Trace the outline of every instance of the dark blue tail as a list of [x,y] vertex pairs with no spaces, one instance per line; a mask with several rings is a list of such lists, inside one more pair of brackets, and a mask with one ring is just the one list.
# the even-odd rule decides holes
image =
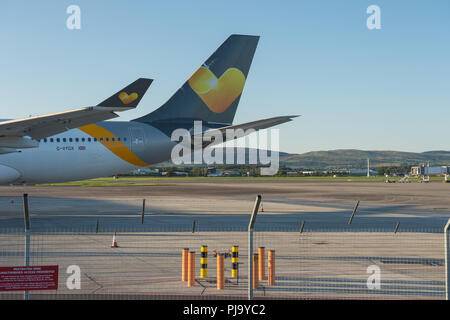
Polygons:
[[237,35],[231,35],[194,74],[184,84],[168,101],[159,108],[151,113],[132,121],[145,122],[157,126],[174,124],[189,123],[196,120],[200,120],[206,123],[225,125],[232,124],[251,64],[259,40],[259,36]]

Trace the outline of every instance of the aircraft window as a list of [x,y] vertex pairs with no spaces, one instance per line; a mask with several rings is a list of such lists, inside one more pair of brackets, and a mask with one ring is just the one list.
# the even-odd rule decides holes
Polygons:
[[101,137],[100,139],[101,143],[103,141],[103,137]]
[[81,141],[84,142],[85,142],[85,138],[81,138]]
[[87,141],[90,142],[91,142],[91,138],[87,138]]
[[126,141],[127,141],[127,138],[125,136],[123,140]]
[[79,142],[79,138],[75,138],[75,142]]
[[60,142],[60,138],[58,138],[57,137],[56,142]]
[[64,138],[62,140],[63,142],[67,142],[65,141],[68,139]]
[[107,136],[106,141],[107,142],[109,142],[109,138]]
[[94,142],[97,142],[97,138],[94,138]]
[[113,142],[115,142],[115,138],[113,136],[112,141]]
[[46,144],[47,140],[47,139],[43,139],[43,140]]
[[117,141],[120,142],[121,140],[120,136],[119,138],[118,136]]
[[74,140],[71,138],[69,138],[69,142],[72,142]]
[[54,142],[54,139],[52,138],[50,138],[50,142]]

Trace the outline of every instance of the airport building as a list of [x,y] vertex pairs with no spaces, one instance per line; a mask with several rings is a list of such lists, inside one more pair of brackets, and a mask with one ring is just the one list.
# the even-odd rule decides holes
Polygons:
[[[349,172],[350,175],[367,175],[368,170],[366,169],[350,169]],[[375,170],[369,170],[371,176],[377,175]]]
[[411,175],[415,176],[422,175],[445,175],[450,173],[450,167],[448,166],[435,166],[433,167],[422,165],[418,166],[415,166],[411,167],[411,172],[410,170]]

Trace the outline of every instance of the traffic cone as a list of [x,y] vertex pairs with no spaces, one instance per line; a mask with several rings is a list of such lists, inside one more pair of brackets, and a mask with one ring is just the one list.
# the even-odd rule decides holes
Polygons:
[[262,201],[261,204],[260,212],[264,212],[263,203]]
[[116,232],[114,232],[112,243],[111,247],[114,248],[115,248],[119,247],[117,243],[116,234]]

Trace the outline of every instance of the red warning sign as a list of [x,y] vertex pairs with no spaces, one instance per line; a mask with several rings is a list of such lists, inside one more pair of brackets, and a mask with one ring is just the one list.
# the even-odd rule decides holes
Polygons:
[[0,267],[0,291],[14,291],[21,290],[19,291],[32,290],[56,290],[58,287],[58,265],[54,266],[34,266]]

